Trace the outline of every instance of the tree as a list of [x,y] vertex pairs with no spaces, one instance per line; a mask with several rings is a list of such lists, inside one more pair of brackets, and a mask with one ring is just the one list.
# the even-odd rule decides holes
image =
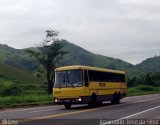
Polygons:
[[48,94],[51,94],[52,93],[52,89],[54,84],[54,70],[56,67],[56,65],[63,55],[64,55],[68,52],[66,52],[62,50],[63,46],[57,38],[56,40],[56,36],[58,36],[58,32],[54,30],[48,30],[46,31],[47,35],[46,33],[46,38],[45,38],[40,46],[36,47],[38,49],[35,51],[31,50],[27,50],[25,51],[31,55],[29,56],[32,56],[36,58],[44,67],[46,71],[46,75],[48,84]]
[[150,85],[153,86],[154,84],[153,78],[153,74],[149,72],[150,73],[146,73],[145,77],[145,81],[144,79],[146,85]]

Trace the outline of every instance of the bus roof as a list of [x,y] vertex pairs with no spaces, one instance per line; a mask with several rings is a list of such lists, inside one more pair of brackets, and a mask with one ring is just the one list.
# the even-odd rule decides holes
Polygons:
[[70,70],[78,69],[91,70],[99,71],[108,72],[116,73],[121,74],[125,74],[125,72],[124,71],[114,70],[101,68],[88,66],[80,65],[74,65],[72,66],[67,66],[56,68],[55,71],[59,71]]

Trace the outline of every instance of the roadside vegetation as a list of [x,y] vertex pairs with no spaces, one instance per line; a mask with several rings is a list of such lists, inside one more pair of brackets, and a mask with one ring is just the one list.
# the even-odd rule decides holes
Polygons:
[[0,104],[0,108],[5,107],[17,106],[20,105],[18,106],[33,104],[33,105],[36,104],[41,105],[39,104],[47,103],[51,103],[52,101],[52,96],[50,95],[44,94],[46,95],[39,95],[29,94],[31,95],[16,96],[12,96],[0,97],[1,102]]
[[134,77],[130,78],[127,80],[128,86],[128,94],[129,96],[138,95],[147,94],[160,93],[160,73],[153,73],[149,72],[151,73],[146,73],[142,75],[141,75],[138,77]]
[[1,79],[0,90],[0,107],[6,107],[15,105],[19,104],[18,105],[39,103],[40,104],[46,102],[52,101],[52,95],[48,95],[47,88],[47,84],[27,84],[29,83],[23,84],[19,83],[15,83],[11,81],[3,81],[3,84]]
[[27,72],[23,70],[16,68],[15,67],[0,63],[0,107],[5,107],[17,104],[23,104],[39,102],[39,103],[43,102],[47,102],[47,101],[52,99],[51,96],[52,95],[48,95],[47,88],[47,84],[43,78],[37,77],[36,77],[30,73]]
[[140,85],[135,87],[129,88],[128,89],[128,96],[134,96],[138,95],[151,94],[160,93],[160,87],[156,87],[145,85]]

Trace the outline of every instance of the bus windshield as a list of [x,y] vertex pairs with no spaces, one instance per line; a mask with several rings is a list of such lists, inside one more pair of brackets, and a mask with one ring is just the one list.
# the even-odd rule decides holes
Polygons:
[[69,70],[65,71],[59,71],[55,72],[55,82],[54,87],[57,88],[62,88],[71,87],[75,88],[73,87],[78,87],[82,86],[82,77],[83,79],[82,74],[82,70]]

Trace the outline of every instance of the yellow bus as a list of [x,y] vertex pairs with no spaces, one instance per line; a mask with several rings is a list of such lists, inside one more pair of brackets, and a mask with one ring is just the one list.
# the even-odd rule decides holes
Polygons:
[[53,93],[54,103],[64,105],[66,109],[70,109],[72,104],[87,104],[91,106],[96,106],[96,104],[100,104],[104,101],[111,101],[111,103],[115,103],[113,104],[119,103],[120,99],[126,96],[127,94],[127,84],[125,81],[125,73],[124,71],[120,71],[100,68],[87,66],[78,65],[76,66],[68,66],[57,68],[55,70],[55,82],[53,90]]

